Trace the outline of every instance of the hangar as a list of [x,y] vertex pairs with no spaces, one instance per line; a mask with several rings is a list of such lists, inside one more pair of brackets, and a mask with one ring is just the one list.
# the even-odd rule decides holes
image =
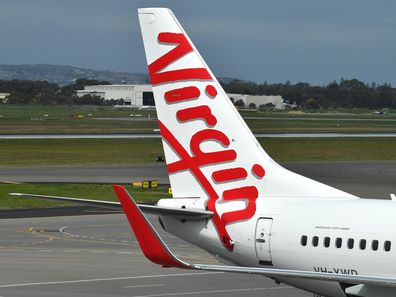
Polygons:
[[[82,97],[86,95],[91,95],[98,96],[107,100],[118,100],[123,99],[125,106],[137,107],[146,106],[155,106],[151,84],[142,85],[120,84],[116,84],[114,85],[89,85],[84,87],[84,90],[77,90],[77,96]],[[229,93],[228,97],[232,100],[234,104],[238,101],[242,101],[244,107],[249,108],[249,107],[258,108],[261,106],[270,104],[276,109],[284,109],[285,107],[284,101],[282,97],[278,95],[272,96],[258,95],[234,94]]]
[[228,97],[232,100],[234,104],[238,102],[238,101],[243,102],[243,106],[247,108],[260,108],[260,106],[272,105],[275,109],[285,109],[285,104],[283,99],[282,96],[278,95],[251,95],[241,94],[227,93]]
[[84,87],[84,90],[77,90],[77,96],[82,97],[88,95],[98,96],[106,100],[118,100],[123,99],[125,105],[129,105],[132,107],[150,106],[154,106],[154,98],[151,85],[133,85],[122,84],[118,85],[89,85]]

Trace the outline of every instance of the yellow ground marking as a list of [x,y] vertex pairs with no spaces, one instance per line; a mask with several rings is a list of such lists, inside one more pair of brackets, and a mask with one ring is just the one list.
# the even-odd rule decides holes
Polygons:
[[114,245],[118,245],[127,246],[136,245],[136,244],[131,243],[125,244],[127,243],[113,242],[104,241],[96,240],[84,239],[80,239],[68,237],[61,237],[44,234],[46,233],[42,230],[39,230],[42,232],[37,232],[37,230],[33,230],[31,233],[37,236],[44,237],[49,237],[53,239],[65,240],[81,242],[87,242],[100,243],[104,243]]

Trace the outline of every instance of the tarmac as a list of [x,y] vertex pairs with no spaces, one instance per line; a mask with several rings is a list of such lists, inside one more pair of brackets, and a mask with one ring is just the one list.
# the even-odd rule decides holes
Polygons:
[[[282,165],[295,172],[322,182],[356,195],[360,197],[389,199],[389,193],[396,193],[396,161],[367,161],[363,162],[299,162],[283,163]],[[127,184],[135,181],[152,180],[157,180],[161,184],[169,184],[169,180],[167,170],[164,163],[149,165],[116,165],[94,166],[66,166],[32,167],[6,167],[0,168],[0,182],[16,182],[55,183],[107,183],[111,184],[116,183]]]
[[[7,219],[1,220],[0,237],[0,296],[5,297],[111,297],[120,296],[139,297],[188,296],[228,296],[308,297],[313,295],[283,284],[277,285],[273,280],[260,276],[194,271],[160,267],[148,261],[142,254],[123,214],[105,214],[107,215],[83,216],[45,217],[39,218]],[[171,235],[165,233],[160,229],[159,224],[153,221],[156,228],[173,251],[184,260],[196,263],[219,263],[203,251]]]
[[[142,254],[123,214],[88,208],[81,208],[76,212],[65,208],[58,213],[53,209],[30,211],[30,215],[22,214],[23,218],[2,219],[0,231],[0,297],[94,297],[102,296],[111,297],[120,296],[141,297],[184,296],[228,296],[307,297],[313,295],[283,284],[278,285],[268,278],[250,275],[191,271],[167,268],[162,268],[149,262]],[[396,162],[320,162],[316,163],[288,163],[283,165],[292,170],[360,196],[376,198],[389,198],[389,193],[396,192]],[[123,182],[123,178],[131,179],[149,176],[167,182],[167,175],[164,163],[147,166],[106,166],[18,168],[1,168],[0,173],[1,179],[26,181],[41,178],[41,182],[65,179],[69,182],[82,181],[83,177],[90,181]],[[215,259],[203,251],[177,238],[162,231],[154,217],[150,217],[154,225],[175,253],[187,261],[198,263],[218,263]],[[70,212],[78,216],[69,216]],[[14,213],[11,217],[19,216]]]

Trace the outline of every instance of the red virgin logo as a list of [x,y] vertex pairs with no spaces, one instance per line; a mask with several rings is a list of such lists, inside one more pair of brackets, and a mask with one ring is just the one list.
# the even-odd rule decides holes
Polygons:
[[[226,189],[219,194],[215,189],[217,185],[227,185],[233,182],[247,179],[250,173],[255,179],[262,179],[266,173],[260,164],[253,164],[249,169],[238,166],[234,163],[238,156],[237,151],[233,148],[229,137],[223,132],[217,129],[218,119],[208,104],[196,105],[196,100],[207,102],[217,99],[218,91],[211,83],[212,79],[208,71],[204,68],[190,68],[161,71],[174,62],[193,51],[193,49],[183,34],[171,33],[159,33],[158,42],[177,46],[149,65],[149,73],[153,86],[160,84],[171,83],[181,81],[192,81],[187,87],[170,89],[164,93],[164,100],[167,105],[180,106],[176,113],[176,120],[182,125],[192,121],[200,121],[204,124],[204,128],[193,132],[189,142],[189,151],[182,145],[164,123],[159,122],[161,134],[166,143],[170,146],[177,155],[179,160],[168,164],[168,170],[170,175],[178,172],[187,171],[191,173],[208,196],[206,204],[207,209],[214,212],[213,221],[223,245],[231,251],[233,247],[233,242],[226,229],[226,225],[232,223],[252,218],[256,211],[256,201],[258,197],[258,189],[253,185]],[[247,202],[244,209],[224,213],[220,216],[216,208],[216,201],[226,202],[239,200]],[[221,145],[222,149],[214,151],[203,151],[200,146],[205,142],[215,142]],[[212,169],[211,180],[200,169],[204,166],[208,166]],[[208,81],[203,92],[193,82]],[[218,164],[228,164],[230,168],[215,170]],[[194,106],[188,106],[188,102],[195,102]]]

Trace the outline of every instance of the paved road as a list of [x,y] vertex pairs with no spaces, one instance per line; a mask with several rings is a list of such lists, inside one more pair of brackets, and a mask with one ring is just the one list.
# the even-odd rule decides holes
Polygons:
[[[0,237],[0,296],[7,297],[101,297],[112,297],[125,296],[134,297],[191,296],[228,296],[307,297],[312,295],[285,285],[276,285],[273,281],[263,277],[232,274],[187,271],[175,269],[163,269],[147,261],[140,251],[123,215],[106,215],[45,218],[15,219],[1,220]],[[170,235],[164,234],[166,241],[178,255],[189,261],[205,263],[216,263],[217,261],[204,252]],[[157,231],[159,226],[155,224]]]
[[[386,161],[382,162],[304,162],[288,163],[282,164],[287,168],[296,172],[362,197],[379,198],[389,198],[389,194],[396,192],[396,161]],[[0,168],[0,181],[36,182],[77,183],[129,183],[133,181],[138,181],[150,179],[156,179],[161,183],[169,183],[167,171],[164,163],[150,165],[136,165],[86,166],[39,167],[5,168]]]

